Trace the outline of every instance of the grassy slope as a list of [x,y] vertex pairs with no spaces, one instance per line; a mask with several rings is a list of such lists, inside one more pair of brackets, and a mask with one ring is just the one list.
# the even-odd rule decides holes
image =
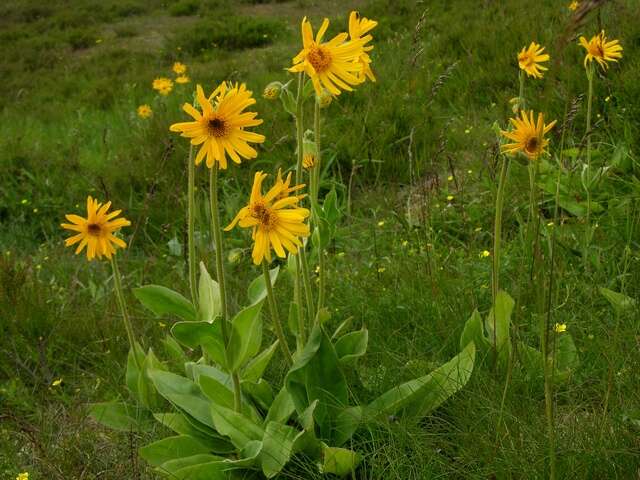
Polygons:
[[[148,282],[184,286],[184,262],[170,252],[167,241],[183,242],[183,198],[185,144],[167,133],[167,124],[181,117],[177,106],[190,97],[190,88],[178,89],[167,99],[154,97],[149,87],[154,76],[167,75],[174,59],[188,62],[192,78],[208,86],[223,79],[245,80],[256,93],[270,80],[286,78],[282,70],[298,47],[297,20],[306,13],[316,21],[324,14],[344,25],[349,7],[342,2],[292,2],[242,7],[232,12],[224,2],[208,2],[198,16],[170,16],[160,2],[103,2],[99,8],[78,0],[74,9],[15,1],[2,7],[0,51],[4,84],[0,105],[0,167],[3,173],[0,194],[0,320],[4,334],[0,340],[0,475],[9,477],[28,469],[34,478],[154,478],[136,461],[135,448],[148,438],[109,432],[87,420],[83,404],[124,395],[122,372],[126,344],[110,291],[107,265],[87,265],[62,249],[58,221],[90,192],[122,204],[135,224],[133,246],[122,259],[129,287]],[[534,16],[523,2],[463,1],[431,3],[420,31],[414,32],[424,7],[401,1],[390,15],[385,2],[355,2],[365,15],[380,19],[374,59],[379,82],[342,97],[331,109],[325,126],[327,157],[335,156],[345,183],[355,165],[354,204],[332,256],[331,305],[336,308],[335,321],[352,315],[371,329],[370,353],[359,367],[364,385],[356,394],[364,398],[429,369],[453,355],[462,324],[474,308],[489,309],[490,261],[478,255],[491,244],[494,122],[509,117],[508,99],[516,95],[514,52],[533,38],[549,47],[555,60],[544,82],[528,83],[527,95],[533,107],[560,119],[568,102],[585,89],[582,54],[573,39],[565,46],[560,40],[570,16],[556,1],[540,1]],[[632,421],[638,421],[638,316],[616,318],[594,289],[605,285],[640,298],[637,200],[630,171],[614,185],[631,199],[602,217],[595,241],[597,261],[587,274],[572,248],[563,249],[556,271],[557,297],[554,321],[567,322],[580,352],[581,366],[571,382],[558,393],[558,439],[561,476],[579,478],[632,478],[638,466],[638,437]],[[505,404],[506,430],[495,435],[503,379],[479,369],[467,388],[419,426],[403,420],[361,435],[361,447],[370,453],[360,478],[543,478],[546,450],[542,393],[516,374]],[[623,40],[626,59],[598,82],[595,109],[605,120],[597,134],[603,159],[622,144],[633,155],[639,144],[640,86],[635,80],[640,64],[636,1],[630,0],[606,6],[600,18],[609,33]],[[526,170],[513,165],[506,218],[505,288],[522,299],[516,318],[519,334],[535,345],[532,311],[535,299],[522,274],[521,218],[526,216]],[[268,141],[258,161],[225,174],[226,218],[230,218],[248,184],[249,169],[291,165],[293,139],[289,120],[276,107],[257,98]],[[268,43],[257,48],[230,51],[218,46],[199,51],[210,39],[201,29],[231,15],[253,15],[250,33],[224,32],[235,42]],[[164,327],[131,302],[139,335],[158,350]],[[428,189],[431,229],[408,228],[403,220],[406,206],[419,204]],[[235,303],[251,274],[246,254],[239,264],[230,265]],[[156,113],[151,122],[140,122],[133,113],[139,103],[151,103]],[[570,142],[580,143],[585,108],[578,109]],[[574,221],[561,229],[565,246],[574,246]],[[247,239],[232,235],[228,246],[244,248]],[[589,35],[596,31],[597,17],[580,30]],[[63,377],[63,387],[50,387],[52,380]],[[201,254],[209,262],[211,254],[203,243]]]

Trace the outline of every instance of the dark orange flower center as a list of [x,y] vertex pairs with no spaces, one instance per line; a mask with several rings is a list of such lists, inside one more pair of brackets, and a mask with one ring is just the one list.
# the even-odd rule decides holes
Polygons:
[[228,125],[226,121],[217,117],[213,117],[215,118],[210,118],[207,122],[207,128],[210,135],[216,137],[223,137],[227,135],[229,130]]
[[311,47],[307,57],[314,69],[317,73],[321,73],[327,69],[331,63],[331,56],[329,52],[324,48],[320,46]]
[[268,228],[272,227],[275,223],[277,216],[273,214],[272,210],[263,204],[259,203],[252,206],[252,214],[260,223],[264,227]]
[[95,236],[99,236],[102,230],[101,226],[99,224],[93,223],[89,223],[87,226],[88,233],[91,235]]
[[525,146],[525,150],[529,153],[533,154],[538,152],[538,150],[540,143],[538,138],[536,137],[530,137],[526,142]]

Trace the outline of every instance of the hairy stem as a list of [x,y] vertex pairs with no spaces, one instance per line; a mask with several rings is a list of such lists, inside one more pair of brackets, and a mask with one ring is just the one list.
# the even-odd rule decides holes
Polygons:
[[128,340],[132,354],[138,370],[141,368],[135,347],[135,338],[133,330],[127,308],[121,282],[121,276],[115,255],[110,258],[113,273],[114,285],[117,299],[122,316]]
[[194,237],[195,235],[195,165],[193,159],[193,146],[190,145],[188,161],[188,213],[187,217],[188,229],[188,258],[189,280],[189,284],[192,303],[196,306],[198,301],[197,294],[196,269],[196,261]]
[[267,291],[268,302],[272,319],[281,349],[289,366],[293,364],[291,353],[285,337],[284,333],[278,312],[277,305],[270,278],[269,269],[267,262],[263,260],[262,265],[263,274]]

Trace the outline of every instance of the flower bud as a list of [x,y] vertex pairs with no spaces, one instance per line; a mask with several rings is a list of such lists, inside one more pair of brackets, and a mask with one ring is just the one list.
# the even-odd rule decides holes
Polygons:
[[265,87],[262,95],[264,99],[271,100],[275,100],[279,98],[283,87],[282,83],[277,81],[273,81]]
[[310,169],[314,167],[316,163],[317,157],[317,148],[315,142],[308,140],[304,140],[303,145],[303,167],[306,169]]
[[322,92],[320,95],[316,95],[316,101],[318,104],[320,108],[327,108],[331,103],[333,99],[333,96],[325,89],[324,88]]

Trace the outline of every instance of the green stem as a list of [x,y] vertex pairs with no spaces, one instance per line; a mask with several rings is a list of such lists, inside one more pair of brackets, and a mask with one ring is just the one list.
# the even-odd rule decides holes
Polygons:
[[[318,101],[314,101],[314,138],[316,146],[316,161],[310,175],[313,177],[312,186],[312,205],[313,211],[319,211],[318,199],[319,193],[319,188],[321,165],[321,144],[320,121],[320,109]],[[317,311],[319,312],[323,307],[325,299],[326,281],[326,261],[324,249],[321,247],[318,252],[319,262],[319,277],[318,300]],[[318,222],[316,222],[316,228],[318,228]]]
[[294,287],[294,296],[296,304],[298,320],[298,334],[296,337],[296,345],[298,350],[301,351],[304,346],[305,340],[306,338],[304,313],[302,303],[301,284],[300,280],[302,273],[301,274],[300,256],[295,256],[296,273]]
[[292,365],[293,362],[290,350],[286,340],[278,312],[277,305],[272,286],[271,281],[268,264],[263,259],[262,266],[263,274],[267,290],[267,294],[270,311],[281,349],[289,366]]
[[128,340],[132,354],[138,370],[140,370],[141,366],[139,362],[135,345],[135,338],[129,315],[127,309],[121,282],[121,277],[116,258],[117,257],[113,256],[110,258],[113,273],[114,285],[117,299],[121,312]]
[[[591,240],[591,127],[592,107],[594,84],[593,79],[595,73],[593,63],[591,63],[587,69],[588,87],[587,112],[586,125],[587,147],[586,145],[587,161],[587,171],[585,187],[587,195],[587,208],[585,248],[587,248]],[[585,253],[585,258],[587,258],[586,251]]]
[[195,231],[195,165],[193,159],[193,146],[190,145],[188,161],[188,242],[188,257],[189,279],[189,284],[192,303],[197,306],[196,264],[195,245],[194,241]]
[[[224,274],[222,238],[222,232],[220,224],[218,197],[218,163],[216,161],[210,169],[210,183],[209,187],[211,222],[212,234],[215,244],[216,270],[217,280],[219,285],[221,302],[221,321],[223,340],[225,347],[225,351],[228,348],[230,335],[229,331],[225,275]],[[237,412],[241,411],[242,405],[240,383],[237,372],[231,372],[234,394],[234,407]]]
[[504,200],[504,194],[509,165],[509,158],[505,156],[502,163],[496,197],[494,228],[493,264],[492,273],[492,296],[494,309],[493,322],[493,344],[495,357],[497,360],[496,316],[495,313],[496,302],[499,289],[499,280],[500,258],[501,248],[502,220]]
[[519,90],[518,107],[519,111],[524,110],[525,108],[524,88],[525,80],[525,72],[522,70],[520,70],[519,75]]

